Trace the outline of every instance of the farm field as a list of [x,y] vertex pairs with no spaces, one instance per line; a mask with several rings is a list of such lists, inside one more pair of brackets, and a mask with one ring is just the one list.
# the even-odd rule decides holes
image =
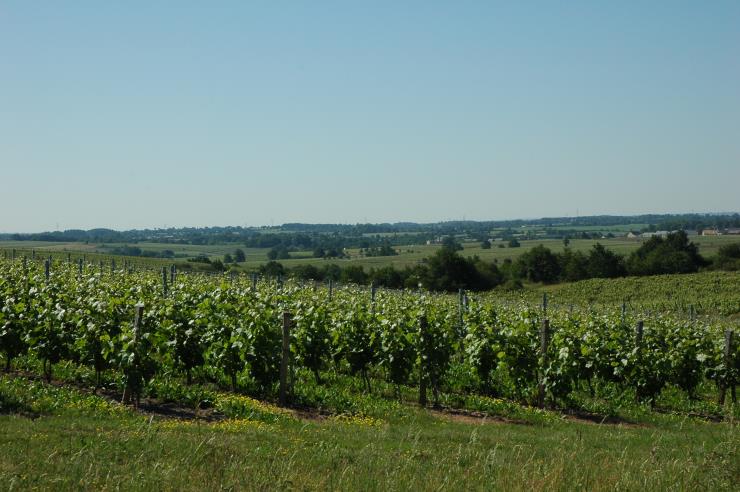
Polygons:
[[[616,293],[601,305],[566,309],[554,302],[547,311],[535,303],[501,298],[495,293],[473,295],[461,305],[457,296],[412,292],[376,291],[348,286],[332,290],[263,281],[254,286],[248,277],[182,275],[164,285],[158,273],[99,272],[87,267],[81,277],[73,265],[56,264],[48,279],[38,263],[0,261],[0,347],[7,372],[0,376],[0,443],[7,452],[0,457],[0,482],[19,488],[147,488],[161,482],[174,489],[213,488],[395,489],[448,487],[552,490],[573,488],[604,489],[686,488],[730,491],[737,476],[740,408],[733,399],[739,356],[738,344],[726,346],[728,322],[689,318],[669,308],[649,314],[633,309],[620,314]],[[707,308],[736,300],[739,278],[736,274],[702,273],[687,279],[675,296],[695,291]],[[676,278],[656,278],[653,292],[640,285],[630,297],[636,303],[657,300]],[[284,325],[285,311],[293,321]]]
[[731,320],[740,317],[740,272],[701,272],[694,274],[680,274],[610,279],[590,279],[577,282],[549,285],[532,285],[522,293],[500,294],[504,298],[515,300],[523,299],[530,303],[541,303],[543,294],[547,294],[551,306],[568,310],[572,304],[581,309],[618,308],[624,303],[627,310],[668,314],[689,318],[692,313],[718,320]]
[[[313,258],[311,251],[291,252],[292,259],[279,260],[287,268],[308,264],[319,266],[330,264],[363,266],[365,269],[378,268],[391,265],[397,268],[412,266],[435,253],[441,246],[437,244],[425,245],[401,246],[396,248],[399,252],[398,256],[362,257],[358,249],[348,249],[348,259],[333,259]],[[184,259],[204,255],[214,259],[222,259],[225,254],[232,254],[237,247],[245,251],[246,261],[238,265],[241,269],[254,270],[267,261],[268,248],[245,248],[237,244],[211,245],[188,245],[139,242],[135,246],[148,251],[172,250],[178,258],[174,260],[161,260],[137,257],[136,261],[148,261],[155,260],[155,264],[181,263]],[[0,251],[8,251],[14,248],[20,251],[29,252],[34,249],[38,252],[52,252],[58,254],[74,253],[101,254],[107,258],[112,249],[126,246],[122,243],[108,243],[104,245],[72,242],[64,243],[29,241],[0,241]],[[556,252],[561,252],[564,248],[563,241],[555,239],[522,240],[519,248],[499,248],[496,242],[491,249],[482,249],[479,243],[474,242],[464,243],[463,256],[477,256],[486,261],[503,261],[507,259],[515,260],[520,255],[541,244]],[[569,246],[573,251],[588,251],[597,242],[619,254],[626,255],[640,246],[643,241],[623,238],[596,239],[571,239]],[[720,246],[740,242],[740,236],[697,236],[690,239],[699,246],[699,252],[707,258],[715,255]]]

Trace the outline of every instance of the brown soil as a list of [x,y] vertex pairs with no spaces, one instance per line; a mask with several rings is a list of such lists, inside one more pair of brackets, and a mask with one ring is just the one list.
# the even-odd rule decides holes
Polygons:
[[511,419],[504,417],[493,415],[489,415],[482,412],[462,410],[464,409],[442,408],[440,409],[429,409],[430,412],[437,417],[452,421],[472,424],[476,425],[491,424],[506,424],[531,425],[531,423],[521,420]]
[[570,411],[564,415],[566,420],[579,423],[593,425],[608,425],[629,428],[643,428],[650,427],[646,424],[633,422],[614,416],[607,416],[580,411]]

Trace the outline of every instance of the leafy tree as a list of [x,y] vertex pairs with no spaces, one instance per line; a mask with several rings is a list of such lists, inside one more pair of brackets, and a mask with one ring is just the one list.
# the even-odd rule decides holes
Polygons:
[[261,275],[269,277],[275,277],[280,276],[285,274],[285,269],[281,263],[274,261],[269,261],[269,262],[260,266],[259,271]]
[[240,263],[246,261],[246,256],[243,250],[239,248],[236,248],[234,252],[234,258],[237,263]]
[[516,266],[519,276],[533,282],[540,282],[549,283],[557,281],[560,275],[560,264],[556,255],[543,245],[538,245],[522,255],[517,259]]
[[291,270],[291,274],[295,277],[299,279],[306,280],[321,280],[323,277],[322,272],[318,268],[313,265],[308,264],[306,265],[300,265],[295,267]]
[[227,263],[233,263],[233,259],[231,255],[228,253],[227,252],[224,256],[223,263],[229,264]]
[[720,247],[714,261],[715,268],[734,271],[735,270],[740,270],[740,242],[724,245]]
[[464,258],[450,248],[442,248],[429,258],[423,268],[419,271],[422,284],[430,290],[454,292],[461,288],[472,290],[485,290],[494,287],[501,279],[497,267],[492,264],[483,264],[478,258],[470,259]]
[[338,265],[334,264],[323,265],[323,268],[321,269],[322,277],[323,279],[328,280],[338,281],[341,277],[341,269]]
[[584,279],[588,277],[587,267],[588,259],[582,252],[573,252],[570,248],[566,248],[564,252],[559,255],[561,278],[562,280],[570,282]]
[[454,252],[463,250],[463,246],[459,243],[455,237],[450,235],[443,238],[442,243],[442,249],[448,249]]
[[519,247],[521,246],[520,242],[515,238],[511,238],[508,242],[508,247],[512,248]]
[[588,255],[587,268],[587,273],[589,278],[613,278],[626,275],[626,269],[624,263],[623,257],[609,250],[599,243],[593,246]]
[[665,239],[654,235],[637,250],[630,255],[627,261],[627,272],[633,275],[649,275],[679,273],[691,273],[696,271],[707,263],[699,254],[697,245],[689,241],[688,237],[684,231],[669,234]]
[[326,252],[324,248],[320,247],[316,248],[315,248],[313,252],[313,257],[318,258],[324,258],[326,254]]
[[484,249],[491,249],[491,244],[489,240],[485,240],[481,242],[481,248]]
[[376,285],[391,288],[403,288],[405,277],[402,271],[397,270],[392,266],[389,265],[378,269],[372,269],[369,276],[374,281]]
[[362,266],[358,265],[351,265],[346,267],[341,270],[341,282],[348,283],[363,284],[367,283],[368,277]]
[[282,259],[290,259],[290,253],[286,247],[282,246],[277,246],[270,249],[267,254],[268,259],[272,261]]

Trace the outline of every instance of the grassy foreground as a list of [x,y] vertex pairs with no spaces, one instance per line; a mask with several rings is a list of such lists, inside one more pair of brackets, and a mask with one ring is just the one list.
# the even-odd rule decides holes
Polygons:
[[308,417],[256,402],[260,410],[247,416],[207,423],[163,418],[135,412],[104,399],[78,390],[10,376],[0,376],[0,490],[48,489],[199,490],[281,489],[316,490],[394,490],[469,489],[534,490],[610,489],[649,490],[660,489],[731,490],[740,476],[739,435],[735,422],[711,423],[688,417],[652,414],[628,425],[594,424],[560,418],[527,423],[506,423],[498,420],[453,416],[411,406],[386,418],[360,417]]

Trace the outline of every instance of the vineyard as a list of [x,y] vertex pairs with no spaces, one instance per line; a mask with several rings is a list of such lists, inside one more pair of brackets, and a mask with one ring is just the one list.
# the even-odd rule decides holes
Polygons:
[[379,291],[349,286],[299,285],[255,277],[187,275],[164,268],[161,273],[101,269],[94,265],[43,262],[7,261],[0,263],[0,347],[9,371],[14,359],[31,357],[40,362],[43,375],[51,382],[55,365],[68,362],[95,371],[94,385],[118,387],[125,400],[137,401],[142,395],[152,394],[163,376],[180,377],[185,386],[197,381],[270,399],[278,395],[282,404],[310,404],[301,385],[308,373],[319,388],[327,375],[346,374],[359,378],[362,392],[370,394],[378,383],[391,388],[400,401],[412,388],[423,406],[429,390],[434,405],[464,402],[469,395],[502,398],[523,404],[567,409],[577,404],[577,394],[596,395],[616,391],[652,405],[666,387],[678,388],[688,401],[711,395],[722,403],[730,393],[734,402],[740,355],[733,330],[694,319],[657,314],[645,318],[621,309],[583,310],[498,302],[492,294],[478,297],[433,295],[420,292]]
[[[565,308],[573,304],[582,308],[594,307],[599,308],[618,306],[624,303],[630,311],[661,313],[687,318],[697,315],[713,321],[737,318],[740,314],[740,272],[718,272],[714,271],[691,274],[681,274],[609,279],[593,279],[567,284],[548,286],[543,289],[554,302]],[[538,292],[529,292],[523,297],[530,302],[537,302],[542,294]]]

